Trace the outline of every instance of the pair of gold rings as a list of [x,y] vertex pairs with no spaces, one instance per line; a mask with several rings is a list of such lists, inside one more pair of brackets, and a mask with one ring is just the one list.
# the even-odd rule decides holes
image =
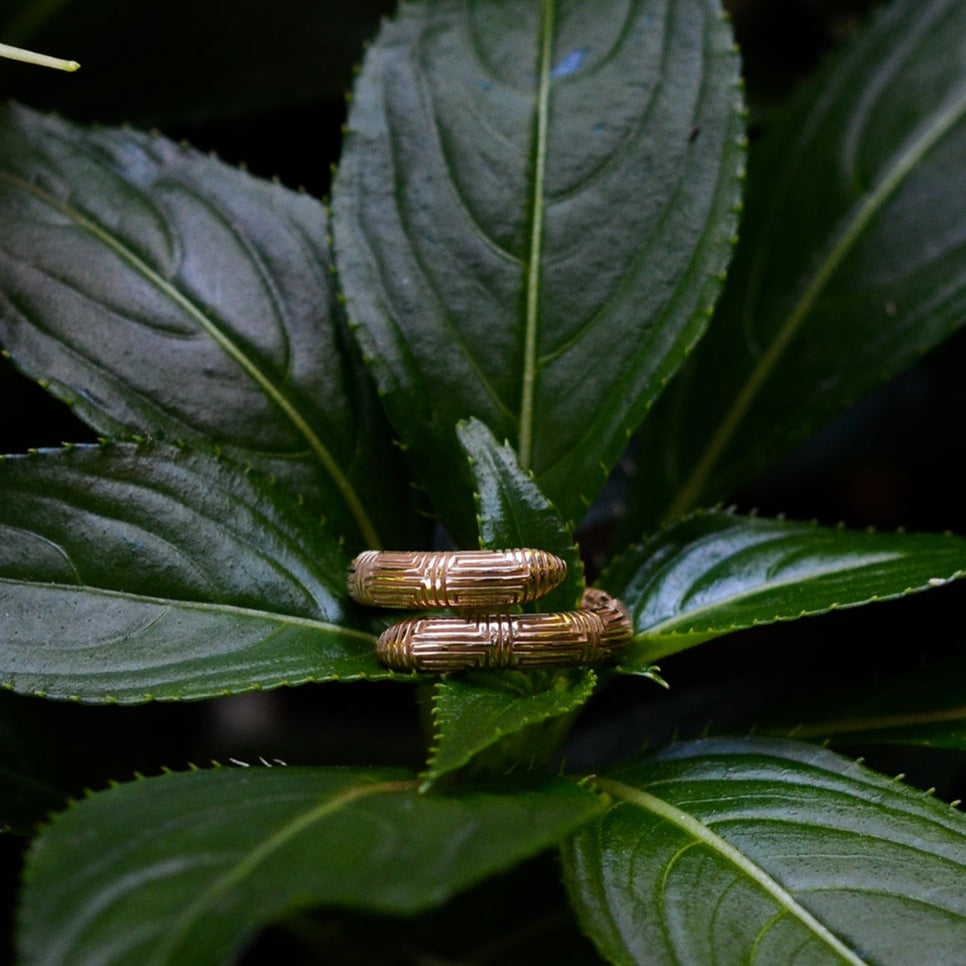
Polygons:
[[598,663],[611,657],[626,644],[632,633],[629,615],[621,602],[600,590],[587,588],[577,611],[512,615],[508,609],[541,597],[559,585],[567,573],[566,562],[545,551],[525,548],[500,551],[411,552],[399,551],[368,551],[354,558],[347,583],[353,600],[370,606],[421,609],[449,608],[468,613],[406,619],[391,626],[377,639],[377,654],[393,670],[441,673],[478,668],[531,668]]

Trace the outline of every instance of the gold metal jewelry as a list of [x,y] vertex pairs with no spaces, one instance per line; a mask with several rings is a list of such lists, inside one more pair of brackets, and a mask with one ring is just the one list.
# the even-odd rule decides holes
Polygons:
[[377,653],[388,666],[397,670],[442,673],[479,668],[535,668],[598,663],[614,655],[630,638],[632,629],[628,613],[622,604],[602,591],[591,589],[585,593],[581,610],[562,612],[518,615],[492,614],[469,617],[449,616],[407,619],[391,626],[378,638]]
[[566,575],[566,563],[558,557],[545,551],[525,548],[499,551],[461,551],[445,552],[369,551],[359,554],[351,563],[348,578],[348,590],[353,599],[367,605],[394,608],[424,609],[447,608],[470,610],[512,607],[541,597],[558,585]]
[[581,609],[590,610],[600,617],[604,625],[604,638],[612,650],[618,649],[628,642],[633,633],[633,627],[629,612],[623,602],[598,588],[586,588],[581,601]]

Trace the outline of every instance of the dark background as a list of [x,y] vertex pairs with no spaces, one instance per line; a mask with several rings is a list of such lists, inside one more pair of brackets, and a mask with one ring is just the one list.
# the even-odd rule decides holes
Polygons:
[[[82,71],[67,75],[0,61],[0,94],[77,120],[152,128],[295,188],[324,197],[338,153],[347,91],[364,45],[395,5],[385,0],[276,0],[170,0],[163,4],[118,0],[62,0],[44,4],[2,0],[0,40],[81,61]],[[116,708],[58,704],[0,692],[0,776],[6,766],[51,784],[50,805],[114,779],[231,758],[317,764],[403,762],[419,768],[424,750],[418,705],[425,695],[397,685],[328,684],[195,704]],[[928,595],[737,636],[665,662],[670,693],[640,679],[615,681],[595,698],[567,747],[568,763],[580,769],[680,736],[752,725],[769,711],[818,694],[831,710],[850,701],[853,687],[901,680],[905,668],[940,662],[962,651],[959,619],[965,595],[955,586]],[[963,338],[958,337],[841,418],[767,476],[735,497],[740,508],[866,527],[966,531],[958,459],[966,421]],[[467,935],[475,935],[473,962],[593,962],[595,956],[562,912],[553,859],[539,859],[493,886],[477,889],[440,912],[402,925],[343,915],[310,917],[266,934],[249,954],[254,963],[270,948],[293,962],[415,962],[429,951],[442,962],[467,961]],[[852,31],[872,4],[862,0],[732,0],[728,5],[743,52],[753,140],[767,127],[771,114],[829,48]],[[94,439],[69,411],[0,359],[0,452]],[[961,757],[934,749],[843,748],[887,773],[906,772],[910,782],[948,797],[966,796]],[[0,870],[10,896],[16,885],[23,837],[0,836]],[[606,540],[606,526],[584,537],[588,544]]]

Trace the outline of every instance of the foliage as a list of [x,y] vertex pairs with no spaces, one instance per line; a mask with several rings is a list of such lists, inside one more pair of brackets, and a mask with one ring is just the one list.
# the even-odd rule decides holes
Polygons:
[[[384,915],[440,926],[466,895],[485,955],[523,962],[537,895],[521,901],[519,945],[485,945],[487,911],[555,849],[574,920],[548,930],[568,937],[575,921],[594,945],[562,941],[573,961],[647,962],[952,960],[966,944],[966,822],[957,809],[813,742],[938,749],[961,763],[964,724],[961,653],[912,673],[909,648],[870,660],[860,630],[815,661],[793,628],[835,630],[825,613],[921,593],[941,609],[966,571],[966,539],[947,533],[881,533],[716,507],[854,401],[952,335],[966,313],[963,165],[966,113],[960,48],[966,10],[957,0],[894,0],[838,49],[753,143],[743,211],[747,115],[732,27],[717,1],[424,0],[404,3],[377,33],[356,79],[330,207],[155,133],[82,124],[13,103],[0,109],[0,337],[11,361],[101,437],[0,460],[0,680],[12,692],[0,706],[0,818],[9,839],[30,834],[17,922],[23,963],[216,963],[241,957],[264,929],[282,924],[323,960],[344,953],[343,922],[358,956],[378,949]],[[366,547],[415,547],[542,547],[568,560],[568,579],[537,608],[572,608],[589,578],[627,603],[635,637],[614,666],[425,677],[392,673],[375,660],[375,637],[391,618],[348,601],[344,579],[351,555]],[[253,693],[297,685],[340,719],[338,742],[354,753],[353,720],[325,681],[350,682],[375,705],[416,693],[426,734],[415,761],[390,751],[400,726],[377,716],[376,753],[350,762],[286,736],[305,761],[168,770],[173,743],[131,781],[105,783],[81,737],[100,711],[174,731],[185,699],[212,715]],[[683,705],[663,703],[657,659],[675,694],[696,646],[726,635],[742,685],[725,675],[705,712],[731,707],[714,738],[692,734]],[[815,686],[791,701],[756,684],[754,664],[740,663],[746,640],[782,647],[785,680]],[[60,704],[76,701],[77,740],[48,765],[33,720],[55,731]],[[670,725],[644,752],[623,742],[645,708],[664,708]],[[849,651],[856,654],[857,680],[834,680]],[[29,34],[28,8],[6,26]],[[451,923],[459,951],[475,942]],[[899,669],[901,686],[875,682]]]

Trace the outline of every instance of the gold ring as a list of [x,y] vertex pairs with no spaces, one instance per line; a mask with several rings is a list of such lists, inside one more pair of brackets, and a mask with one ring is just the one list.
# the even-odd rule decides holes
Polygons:
[[378,638],[377,653],[384,663],[396,670],[441,673],[479,668],[535,668],[598,663],[611,657],[628,641],[632,633],[630,618],[622,603],[604,592],[592,588],[585,591],[580,610],[574,611],[518,615],[488,614],[469,617],[450,616],[407,619],[391,626]]
[[562,559],[545,551],[525,548],[499,551],[457,551],[447,552],[369,551],[359,554],[351,563],[348,578],[349,595],[359,603],[381,607],[419,609],[449,608],[469,610],[492,608],[501,609],[526,603],[548,593],[564,579],[568,567]]

